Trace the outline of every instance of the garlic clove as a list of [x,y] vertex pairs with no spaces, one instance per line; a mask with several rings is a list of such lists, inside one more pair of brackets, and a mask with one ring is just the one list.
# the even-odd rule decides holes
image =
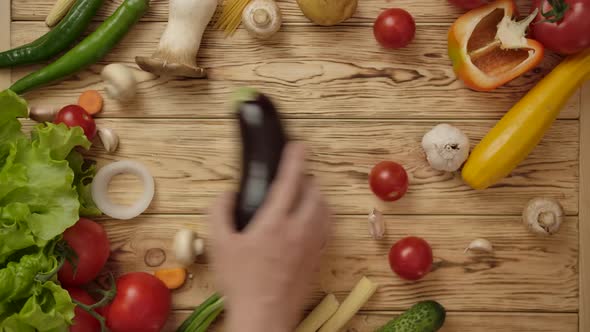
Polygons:
[[378,210],[374,208],[369,215],[368,219],[369,233],[373,239],[380,239],[384,237],[385,231],[385,225],[382,213]]
[[204,252],[204,240],[200,238],[197,238],[193,243],[193,248],[196,256],[199,256],[203,254]]
[[467,253],[468,251],[472,251],[485,252],[489,253],[493,252],[493,247],[492,243],[488,240],[486,239],[480,238],[472,241],[467,248],[466,248],[464,252]]
[[119,138],[118,136],[112,129],[108,128],[99,128],[98,131],[98,135],[103,146],[106,152],[111,153],[115,152],[117,150],[119,142]]

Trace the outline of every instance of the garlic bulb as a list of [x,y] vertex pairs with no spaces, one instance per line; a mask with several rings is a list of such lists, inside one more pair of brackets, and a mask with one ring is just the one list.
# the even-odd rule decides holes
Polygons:
[[381,212],[374,208],[369,215],[368,219],[369,231],[370,235],[375,239],[380,239],[384,237],[385,231],[385,222],[384,224],[383,216]]
[[564,212],[562,207],[558,201],[548,198],[536,198],[528,202],[523,212],[523,222],[533,233],[541,235],[550,235],[555,233],[558,231],[564,216]]
[[459,129],[448,124],[440,124],[424,135],[422,142],[422,147],[426,153],[427,159],[432,168],[436,170],[451,172],[457,171],[467,159],[469,155],[470,143],[469,138]]

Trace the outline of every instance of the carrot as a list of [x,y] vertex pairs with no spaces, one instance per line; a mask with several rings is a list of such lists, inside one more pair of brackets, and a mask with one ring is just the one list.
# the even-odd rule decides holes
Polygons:
[[85,109],[89,114],[93,115],[98,113],[102,110],[103,106],[103,99],[99,92],[95,90],[87,90],[82,93],[79,98],[78,103],[81,107]]
[[181,287],[185,282],[187,277],[187,273],[186,269],[182,268],[171,268],[169,269],[161,269],[154,272],[155,277],[161,280],[169,289],[173,290]]

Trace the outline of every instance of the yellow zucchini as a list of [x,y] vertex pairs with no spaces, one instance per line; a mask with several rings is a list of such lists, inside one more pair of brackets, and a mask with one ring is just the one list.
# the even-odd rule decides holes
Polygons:
[[590,48],[578,54],[568,57],[521,99],[496,125],[482,140],[472,152],[462,171],[463,180],[473,188],[480,190],[495,184],[502,179],[510,174],[517,165],[525,159],[540,141],[555,120],[567,101],[582,84],[590,78]]

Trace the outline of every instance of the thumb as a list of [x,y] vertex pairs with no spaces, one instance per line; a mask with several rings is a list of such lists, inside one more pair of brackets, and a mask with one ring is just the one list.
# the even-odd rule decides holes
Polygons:
[[236,233],[234,222],[234,216],[233,212],[235,204],[235,193],[227,192],[219,196],[210,211],[209,222],[211,223],[211,227],[213,231],[212,235],[215,241],[220,241],[224,242],[225,239]]

